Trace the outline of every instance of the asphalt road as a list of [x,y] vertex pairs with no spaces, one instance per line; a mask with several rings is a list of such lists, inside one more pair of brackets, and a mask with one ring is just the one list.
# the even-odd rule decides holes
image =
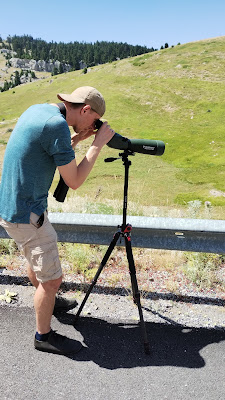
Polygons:
[[74,314],[65,314],[53,319],[54,327],[60,333],[83,342],[84,348],[73,358],[40,352],[34,349],[33,345],[34,327],[34,313],[31,308],[13,307],[6,306],[0,306],[0,384],[1,400],[19,400],[30,399],[34,400],[55,399],[100,400],[161,399],[188,400],[193,399],[216,400],[225,399],[225,331],[221,330],[201,328],[188,328],[150,322],[146,324],[151,350],[151,355],[145,355],[141,341],[140,328],[136,322],[123,323],[113,320],[105,320],[89,317],[80,317],[75,330],[73,326]]

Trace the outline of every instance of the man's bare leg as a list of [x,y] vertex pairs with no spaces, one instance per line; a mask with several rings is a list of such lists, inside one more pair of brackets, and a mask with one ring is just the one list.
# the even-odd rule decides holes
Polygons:
[[[53,308],[54,312],[60,312],[64,311],[65,312],[70,310],[71,309],[75,308],[78,304],[76,300],[74,299],[69,300],[64,298],[60,296],[56,296],[54,299],[55,309],[53,305]],[[41,288],[39,288],[39,282],[36,278],[36,275],[29,265],[27,267],[27,273],[30,281],[35,288],[40,290],[41,292]],[[56,299],[57,303],[55,305],[55,301]]]
[[34,345],[37,350],[45,351],[60,354],[64,354],[76,353],[81,350],[82,346],[81,342],[71,339],[70,339],[65,336],[60,335],[53,331],[51,331],[51,320],[55,302],[55,296],[58,289],[62,281],[62,275],[60,278],[42,283],[40,282],[36,290],[34,298],[34,304],[36,315],[36,332],[34,341]]
[[51,331],[51,320],[54,307],[55,303],[55,296],[62,281],[62,276],[60,278],[43,283],[39,283],[34,297],[34,304],[36,315],[36,329],[39,334],[45,334]]
[[36,275],[28,264],[27,271],[28,277],[32,284],[36,289],[34,300],[34,304],[36,315],[36,324],[37,332],[41,334],[50,332],[51,326],[51,320],[54,307],[55,303],[55,297],[59,287],[62,281],[62,276],[58,279],[49,281],[45,283],[41,283],[37,280]]

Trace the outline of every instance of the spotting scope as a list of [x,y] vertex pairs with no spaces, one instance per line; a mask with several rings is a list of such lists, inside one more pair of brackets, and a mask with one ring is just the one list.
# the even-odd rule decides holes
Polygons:
[[[129,139],[117,133],[115,133],[111,140],[106,144],[111,148],[113,148],[121,150],[128,150],[133,153],[139,153],[153,155],[161,156],[164,153],[165,149],[165,145],[163,141],[157,140],[135,139]],[[97,120],[95,124],[96,129],[99,129],[103,123],[101,120]]]

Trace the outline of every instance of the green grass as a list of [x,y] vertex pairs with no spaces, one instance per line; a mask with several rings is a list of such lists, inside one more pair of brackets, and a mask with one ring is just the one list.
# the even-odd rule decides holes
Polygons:
[[[211,201],[216,211],[214,216],[222,218],[224,214],[225,196],[213,197],[212,190],[225,192],[225,165],[224,158],[225,150],[224,119],[225,100],[224,96],[225,82],[224,70],[225,66],[225,37],[181,45],[140,56],[94,67],[85,75],[78,71],[40,80],[14,89],[15,93],[9,91],[0,94],[0,157],[3,157],[5,143],[9,135],[8,129],[13,127],[21,113],[30,105],[39,102],[57,102],[56,92],[70,92],[80,85],[91,85],[97,87],[105,96],[107,107],[105,117],[116,131],[131,138],[161,139],[166,143],[166,151],[162,157],[154,157],[137,153],[131,160],[128,199],[137,204],[136,214],[140,213],[137,208],[155,206],[169,209],[186,207],[187,203],[194,200]],[[121,161],[104,164],[104,157],[117,155],[119,151],[105,147],[86,183],[74,193],[70,190],[69,198],[88,196],[87,209],[105,213],[112,213],[111,205],[106,202],[113,199],[122,202],[123,186],[123,167]],[[87,149],[87,144],[81,144],[76,151],[79,160]],[[56,186],[56,178],[51,189]]]

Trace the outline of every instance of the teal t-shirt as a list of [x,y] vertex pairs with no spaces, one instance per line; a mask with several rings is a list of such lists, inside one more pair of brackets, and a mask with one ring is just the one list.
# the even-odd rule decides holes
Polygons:
[[71,137],[69,128],[67,123],[57,107],[47,104],[39,104],[30,107],[25,111],[19,119],[9,139],[4,156],[2,175],[0,187],[0,216],[7,221],[17,223],[29,223],[30,215],[31,211],[40,216],[47,208],[47,200],[48,194],[55,172],[57,166],[65,165],[71,162],[75,157],[74,151],[71,145]]

